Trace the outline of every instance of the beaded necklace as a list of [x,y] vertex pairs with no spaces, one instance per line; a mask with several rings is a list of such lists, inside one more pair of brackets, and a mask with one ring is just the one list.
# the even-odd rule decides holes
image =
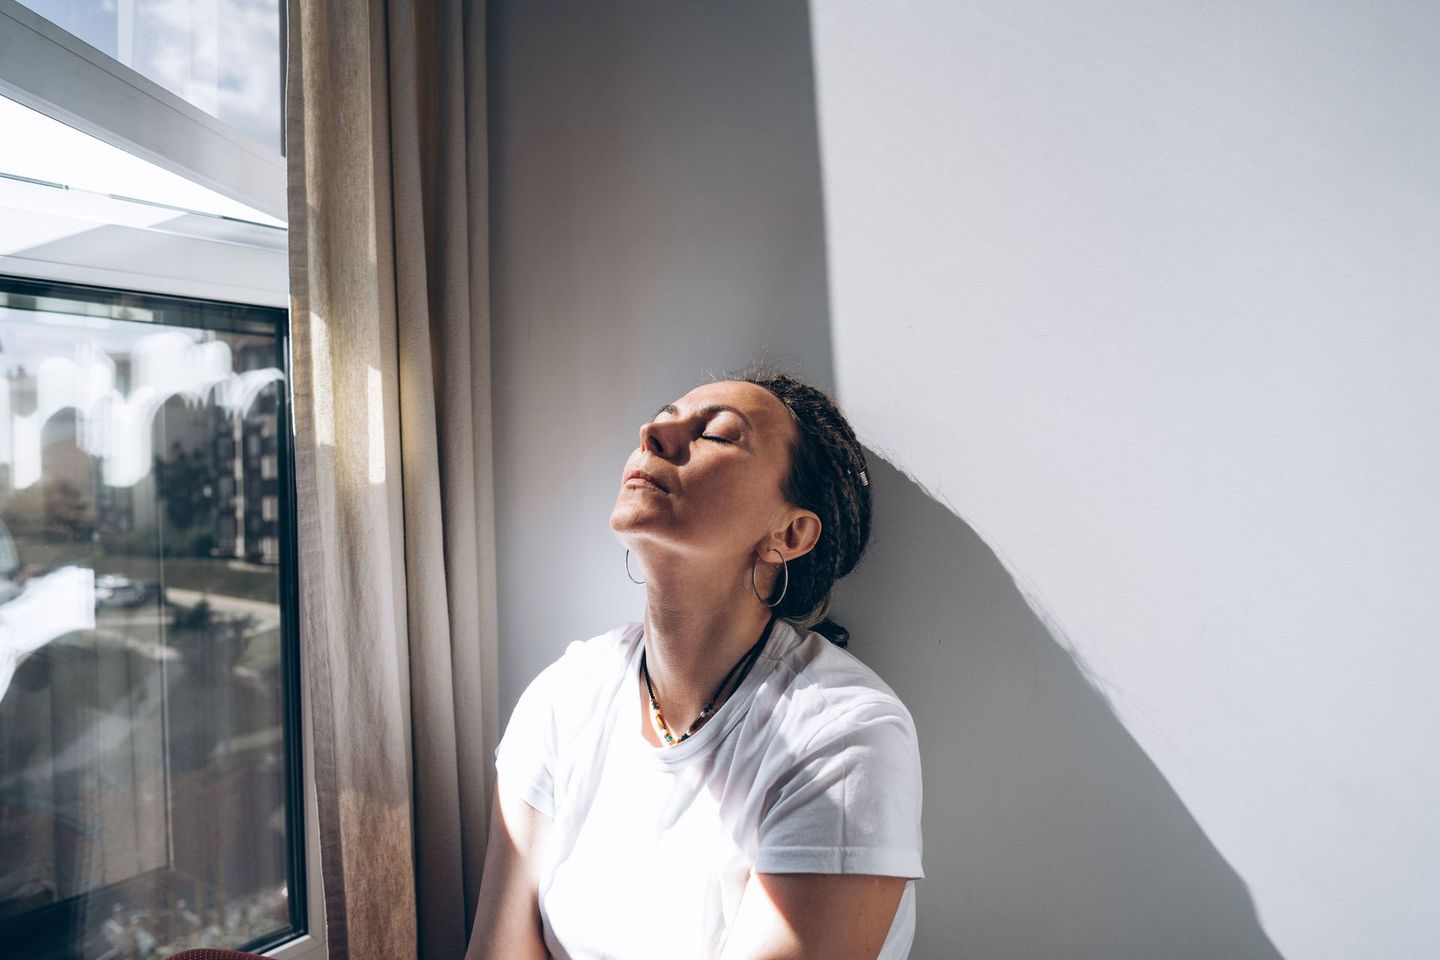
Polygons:
[[641,668],[647,686],[651,719],[658,736],[670,747],[689,738],[714,712],[723,692],[733,676],[740,670],[734,685],[738,690],[756,660],[771,632],[776,617],[772,614],[759,639],[725,675],[715,693],[686,731],[676,740],[663,717],[658,700],[655,694],[646,663],[645,652],[642,647]]

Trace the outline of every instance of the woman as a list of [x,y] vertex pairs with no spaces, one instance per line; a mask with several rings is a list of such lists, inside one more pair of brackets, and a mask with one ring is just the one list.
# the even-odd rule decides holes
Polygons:
[[720,958],[734,960],[823,957],[895,960],[907,956],[914,931],[914,879],[921,877],[921,763],[912,717],[893,691],[860,661],[810,626],[839,630],[824,617],[834,582],[855,567],[869,536],[869,490],[862,451],[848,423],[824,393],[787,375],[753,369],[738,377],[698,386],[640,427],[639,447],[628,458],[609,523],[626,549],[627,572],[646,589],[644,618],[570,647],[521,694],[496,753],[497,789],[470,958]]

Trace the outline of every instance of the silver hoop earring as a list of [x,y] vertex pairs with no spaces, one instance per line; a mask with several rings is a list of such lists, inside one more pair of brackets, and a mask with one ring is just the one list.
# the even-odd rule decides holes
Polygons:
[[760,559],[758,553],[752,565],[752,591],[761,602],[771,609],[775,608],[781,603],[788,588],[788,565],[781,551],[773,547],[768,549],[780,554],[784,576],[781,596],[773,603],[768,603],[759,595],[756,580],[756,567]]
[[628,547],[625,552],[625,568],[628,578],[634,583],[639,584],[643,584],[647,581],[641,580],[636,580],[631,573],[628,562],[629,556]]

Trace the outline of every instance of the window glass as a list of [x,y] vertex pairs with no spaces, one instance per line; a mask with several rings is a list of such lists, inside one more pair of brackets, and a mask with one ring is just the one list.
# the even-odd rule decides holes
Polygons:
[[277,0],[19,0],[25,6],[80,39],[278,153],[281,147],[282,81],[281,3]]
[[[0,933],[1,955],[28,958],[161,958],[191,947],[258,948],[303,931],[300,822],[293,575],[284,545],[291,542],[283,311],[0,279]],[[263,457],[280,465],[266,477]]]

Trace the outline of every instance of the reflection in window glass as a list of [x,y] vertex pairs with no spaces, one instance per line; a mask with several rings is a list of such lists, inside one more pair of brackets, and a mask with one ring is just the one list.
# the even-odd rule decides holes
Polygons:
[[26,7],[213,116],[233,126],[261,144],[279,153],[281,141],[281,5],[279,0],[19,0]]
[[[68,288],[0,278],[0,934],[1,954],[34,960],[160,958],[190,947],[244,948],[279,942],[303,930],[299,845],[298,768],[290,566],[285,556],[289,499],[282,311]],[[267,456],[283,469],[261,470]]]

